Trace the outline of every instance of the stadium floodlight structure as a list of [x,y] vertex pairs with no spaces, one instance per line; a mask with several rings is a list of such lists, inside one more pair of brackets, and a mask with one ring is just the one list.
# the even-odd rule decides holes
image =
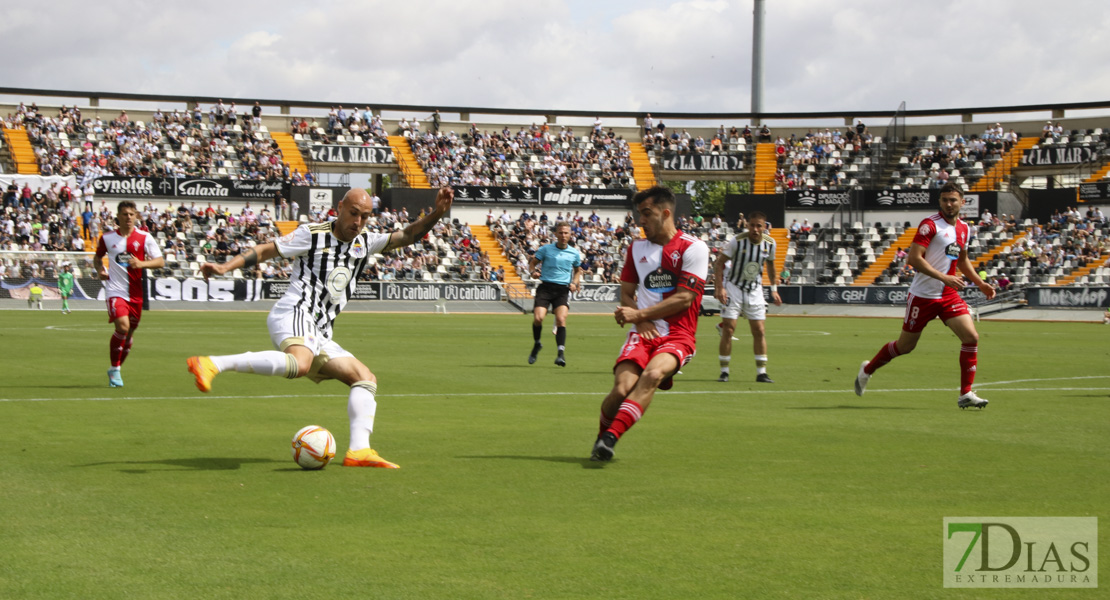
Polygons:
[[753,18],[752,67],[751,98],[751,111],[753,115],[753,123],[760,124],[762,110],[763,78],[763,20],[765,12],[764,0],[754,0]]

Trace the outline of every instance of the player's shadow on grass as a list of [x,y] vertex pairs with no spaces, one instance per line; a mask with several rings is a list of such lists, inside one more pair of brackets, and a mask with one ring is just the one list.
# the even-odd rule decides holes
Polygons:
[[[113,465],[124,467],[119,469],[120,472],[135,474],[142,474],[154,471],[181,471],[185,470],[204,471],[238,470],[242,465],[251,464],[285,462],[272,459],[240,458],[196,457],[198,458],[168,459],[144,461],[109,461],[76,465],[76,467],[89,467]],[[176,468],[145,468],[144,466],[152,467],[157,465],[162,465]]]
[[895,406],[871,406],[849,405],[838,405],[836,406],[817,406],[795,407],[788,407],[789,410],[925,410],[919,407]]
[[522,460],[577,464],[587,468],[596,468],[602,464],[597,462],[592,461],[587,457],[547,456],[505,455],[467,455],[455,457],[462,459],[484,459],[507,460]]

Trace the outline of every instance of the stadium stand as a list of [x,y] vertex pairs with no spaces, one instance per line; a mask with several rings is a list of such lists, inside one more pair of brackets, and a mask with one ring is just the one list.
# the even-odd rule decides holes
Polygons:
[[[642,141],[596,122],[585,136],[566,125],[489,126],[489,131],[473,124],[462,134],[436,126],[426,131],[416,118],[388,126],[371,109],[347,111],[335,106],[323,118],[281,117],[289,131],[270,131],[258,120],[220,101],[208,109],[156,111],[134,120],[123,110],[115,119],[84,118],[77,106],[45,109],[23,103],[4,120],[0,157],[7,171],[76,175],[76,190],[32,190],[26,204],[23,189],[7,190],[0,227],[0,250],[68,250],[86,248],[111,224],[113,215],[101,201],[86,229],[80,213],[81,187],[101,175],[202,176],[312,184],[315,178],[304,158],[314,145],[390,145],[405,185],[416,187],[475,184],[645,188],[667,177],[659,158],[676,154],[729,155],[740,157],[744,167],[725,176],[750,179],[754,193],[780,193],[789,189],[934,188],[953,180],[970,191],[991,190],[1010,184],[1026,150],[1082,150],[1095,164],[1080,179],[1097,183],[1110,172],[1105,156],[1110,133],[1102,128],[1064,130],[1058,122],[1039,132],[1005,130],[1000,123],[966,137],[950,128],[888,144],[862,126],[789,132],[773,140],[769,128],[668,129],[662,125],[639,128]],[[982,223],[968,250],[975,262],[991,274],[1010,274],[1012,285],[1107,284],[1107,226],[1104,218],[1078,218],[1069,212],[1041,225],[1031,220]],[[527,257],[550,238],[550,223],[526,212],[519,217],[482,224],[441,223],[431,241],[383,257],[371,276],[383,279],[528,282]],[[830,222],[797,235],[782,227],[771,231],[780,244],[776,261],[795,284],[865,285],[903,283],[913,274],[903,259],[915,229],[892,223],[834,225]],[[264,226],[242,214],[223,214],[219,233],[193,216],[180,228],[177,215],[155,212],[151,223],[175,258],[168,274],[194,274],[193,262],[226,256],[222,247],[260,242],[296,225],[266,219]],[[575,237],[590,261],[586,282],[616,281],[627,240],[639,234],[633,223],[594,222],[584,216],[575,219]],[[680,225],[717,249],[738,229],[702,221],[683,221]],[[384,231],[411,218],[384,210],[377,218]],[[244,277],[281,276],[281,264],[271,273],[239,273]],[[327,213],[316,209],[311,220],[327,219]]]
[[506,126],[499,132],[483,131],[473,124],[469,131],[460,135],[455,132],[414,132],[407,137],[417,161],[433,187],[448,185],[500,185],[587,187],[635,187],[629,143],[611,130],[607,132],[597,128],[588,136],[576,137],[571,127],[565,127],[553,134],[546,123],[528,128],[522,127],[514,134]]

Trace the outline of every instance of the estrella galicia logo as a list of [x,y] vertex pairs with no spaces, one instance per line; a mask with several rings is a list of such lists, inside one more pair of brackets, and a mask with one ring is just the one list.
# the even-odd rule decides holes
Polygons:
[[944,587],[982,588],[986,587],[1097,588],[1098,548],[1097,517],[945,517],[944,522]]
[[955,260],[959,258],[960,254],[960,247],[958,243],[952,243],[945,247],[945,253],[948,258]]
[[132,256],[129,252],[122,252],[117,255],[115,260],[117,264],[125,268],[129,267]]
[[649,291],[665,294],[671,292],[675,289],[677,282],[674,273],[665,270],[660,267],[646,276],[644,280],[644,285]]

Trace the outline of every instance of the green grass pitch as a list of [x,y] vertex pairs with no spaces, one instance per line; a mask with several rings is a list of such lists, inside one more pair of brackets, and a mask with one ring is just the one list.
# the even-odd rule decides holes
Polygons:
[[346,314],[339,318],[337,341],[364,361],[380,380],[374,447],[401,471],[331,467],[305,472],[292,463],[288,440],[302,425],[319,424],[334,432],[342,454],[347,442],[346,390],[341,385],[232,373],[219,376],[208,396],[197,391],[184,367],[186,356],[271,349],[262,312],[147,312],[124,370],[125,389],[108,389],[105,375],[110,328],[103,312],[0,311],[2,457],[0,461],[0,598],[808,598],[1094,598],[1096,590],[947,590],[942,587],[942,519],[946,516],[1106,516],[1110,498],[1110,326],[1069,323],[982,322],[977,390],[992,402],[983,412],[956,409],[958,339],[937,322],[929,326],[916,351],[878,371],[862,399],[851,391],[858,364],[898,334],[896,319],[773,317],[767,323],[772,385],[755,384],[749,337],[742,323],[734,346],[732,383],[718,384],[716,319],[701,320],[700,353],[618,446],[615,461],[600,468],[586,460],[596,433],[599,401],[611,385],[611,366],[625,334],[609,317],[570,315],[567,368],[557,368],[549,321],[539,362],[529,367],[530,316]]

